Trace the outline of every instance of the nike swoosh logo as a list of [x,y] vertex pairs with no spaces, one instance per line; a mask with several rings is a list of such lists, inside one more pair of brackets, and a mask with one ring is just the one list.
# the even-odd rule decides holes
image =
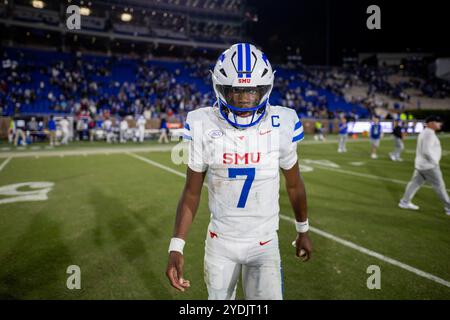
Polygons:
[[261,242],[260,240],[259,244],[262,246],[263,246],[272,241],[272,239],[265,242]]
[[269,133],[273,130],[267,130],[269,131],[261,132],[260,131],[260,135],[264,135]]

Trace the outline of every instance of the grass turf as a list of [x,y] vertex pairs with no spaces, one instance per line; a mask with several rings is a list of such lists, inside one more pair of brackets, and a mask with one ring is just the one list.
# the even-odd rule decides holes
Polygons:
[[[49,181],[54,183],[46,201],[23,202],[0,204],[0,298],[23,299],[205,299],[207,295],[203,277],[203,247],[209,215],[207,204],[207,191],[204,187],[202,200],[185,249],[185,277],[191,281],[192,287],[185,293],[179,293],[171,288],[164,274],[167,260],[167,248],[172,231],[177,202],[185,179],[125,154],[102,155],[34,158],[13,158],[0,173],[0,187],[21,182]],[[393,141],[387,139],[382,141],[379,160],[369,159],[369,141],[348,144],[349,153],[337,154],[337,144],[299,144],[298,150],[301,164],[310,166],[314,170],[303,174],[307,189],[311,225],[322,230],[449,281],[450,277],[450,218],[444,215],[443,207],[431,188],[422,188],[413,201],[421,207],[419,212],[401,210],[396,206],[405,188],[404,184],[344,173],[307,160],[328,160],[338,165],[341,170],[408,182],[412,174],[415,144],[415,140],[407,140],[402,162],[391,162],[386,154],[393,148]],[[311,234],[314,247],[313,259],[307,263],[299,263],[290,244],[295,236],[295,229],[289,221],[280,220],[280,247],[284,272],[285,299],[450,299],[450,288],[359,252],[316,234]],[[185,166],[172,164],[169,152],[147,152],[140,155],[181,172],[185,172]],[[67,267],[74,264],[81,267],[81,290],[66,289]],[[378,265],[381,269],[381,290],[369,290],[366,286],[368,265]],[[293,216],[282,179],[280,199],[281,215]],[[450,185],[450,157],[446,152],[441,163],[447,189]],[[441,141],[444,150],[450,150],[450,139],[444,137]],[[242,298],[242,291],[238,289],[238,298]],[[0,200],[10,196],[0,195]]]

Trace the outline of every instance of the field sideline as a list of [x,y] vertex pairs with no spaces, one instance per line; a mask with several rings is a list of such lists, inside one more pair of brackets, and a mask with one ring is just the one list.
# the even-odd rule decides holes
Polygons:
[[[184,294],[176,292],[169,285],[164,274],[177,201],[183,185],[184,165],[177,166],[171,162],[169,149],[162,151],[154,142],[141,146],[124,147],[99,144],[90,151],[77,145],[58,150],[4,150],[0,151],[0,221],[0,298],[42,299],[205,299],[206,293],[203,277],[203,243],[209,218],[206,187],[203,193],[201,204],[185,249],[185,273],[193,287]],[[328,143],[319,143],[309,140],[299,144],[298,152],[307,189],[311,225],[318,230],[401,263],[432,277],[426,277],[355,249],[315,232],[311,234],[315,250],[312,261],[305,264],[298,261],[290,244],[295,236],[295,230],[289,218],[293,216],[282,180],[280,199],[281,214],[279,235],[284,273],[285,299],[450,299],[450,262],[450,217],[445,216],[442,206],[431,188],[422,188],[414,200],[422,209],[417,212],[400,210],[397,204],[412,173],[414,156],[415,139],[408,139],[401,163],[390,161],[387,154],[393,147],[393,141],[386,139],[382,141],[379,160],[370,160],[368,141],[357,140],[348,144],[348,153],[338,155],[336,142],[332,139]],[[1,203],[15,195],[5,192],[5,186],[27,182],[51,182],[47,200]],[[66,267],[73,264],[80,266],[82,273],[82,290],[66,289]],[[450,141],[447,135],[440,137],[444,152],[441,165],[446,185],[450,188]],[[366,268],[376,264],[381,268],[382,290],[368,290]],[[33,191],[26,187],[19,190],[22,194]],[[237,298],[243,298],[240,289]]]

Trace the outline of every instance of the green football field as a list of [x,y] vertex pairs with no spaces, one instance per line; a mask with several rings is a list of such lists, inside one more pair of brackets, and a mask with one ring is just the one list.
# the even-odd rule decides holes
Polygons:
[[[185,165],[173,165],[170,151],[151,142],[144,145],[110,146],[100,143],[92,145],[80,143],[50,150],[40,148],[17,150],[3,143],[0,153],[0,299],[206,299],[207,293],[203,278],[203,250],[209,216],[207,204],[207,188],[203,189],[202,200],[185,248],[185,277],[191,281],[191,288],[185,293],[176,292],[165,277],[167,250],[173,227],[177,202],[184,184]],[[421,188],[413,201],[422,208],[418,212],[399,209],[397,204],[413,171],[415,139],[406,140],[403,162],[392,162],[387,155],[394,143],[389,138],[382,141],[378,160],[369,158],[369,141],[363,140],[349,141],[346,154],[338,154],[336,141],[317,143],[309,137],[297,147],[307,190],[311,233],[314,249],[312,260],[304,263],[297,259],[291,244],[296,235],[293,223],[289,220],[293,215],[282,179],[280,199],[281,214],[279,235],[284,275],[284,299],[450,299],[450,216],[446,216],[442,205],[430,186]],[[441,166],[448,190],[450,186],[450,139],[449,135],[440,137],[444,153]],[[69,290],[66,285],[69,265],[78,265],[81,271],[81,290]],[[381,274],[381,289],[367,288],[368,270],[371,265],[379,266]],[[238,298],[243,298],[239,283]]]

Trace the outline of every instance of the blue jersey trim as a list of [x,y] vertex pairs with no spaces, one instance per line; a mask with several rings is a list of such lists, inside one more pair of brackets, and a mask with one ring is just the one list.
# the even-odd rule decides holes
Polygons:
[[295,141],[303,140],[304,136],[304,132],[303,132],[298,135],[294,137],[293,136],[292,142],[297,142]]
[[192,137],[188,135],[184,134],[182,134],[182,137],[187,140],[192,140]]

